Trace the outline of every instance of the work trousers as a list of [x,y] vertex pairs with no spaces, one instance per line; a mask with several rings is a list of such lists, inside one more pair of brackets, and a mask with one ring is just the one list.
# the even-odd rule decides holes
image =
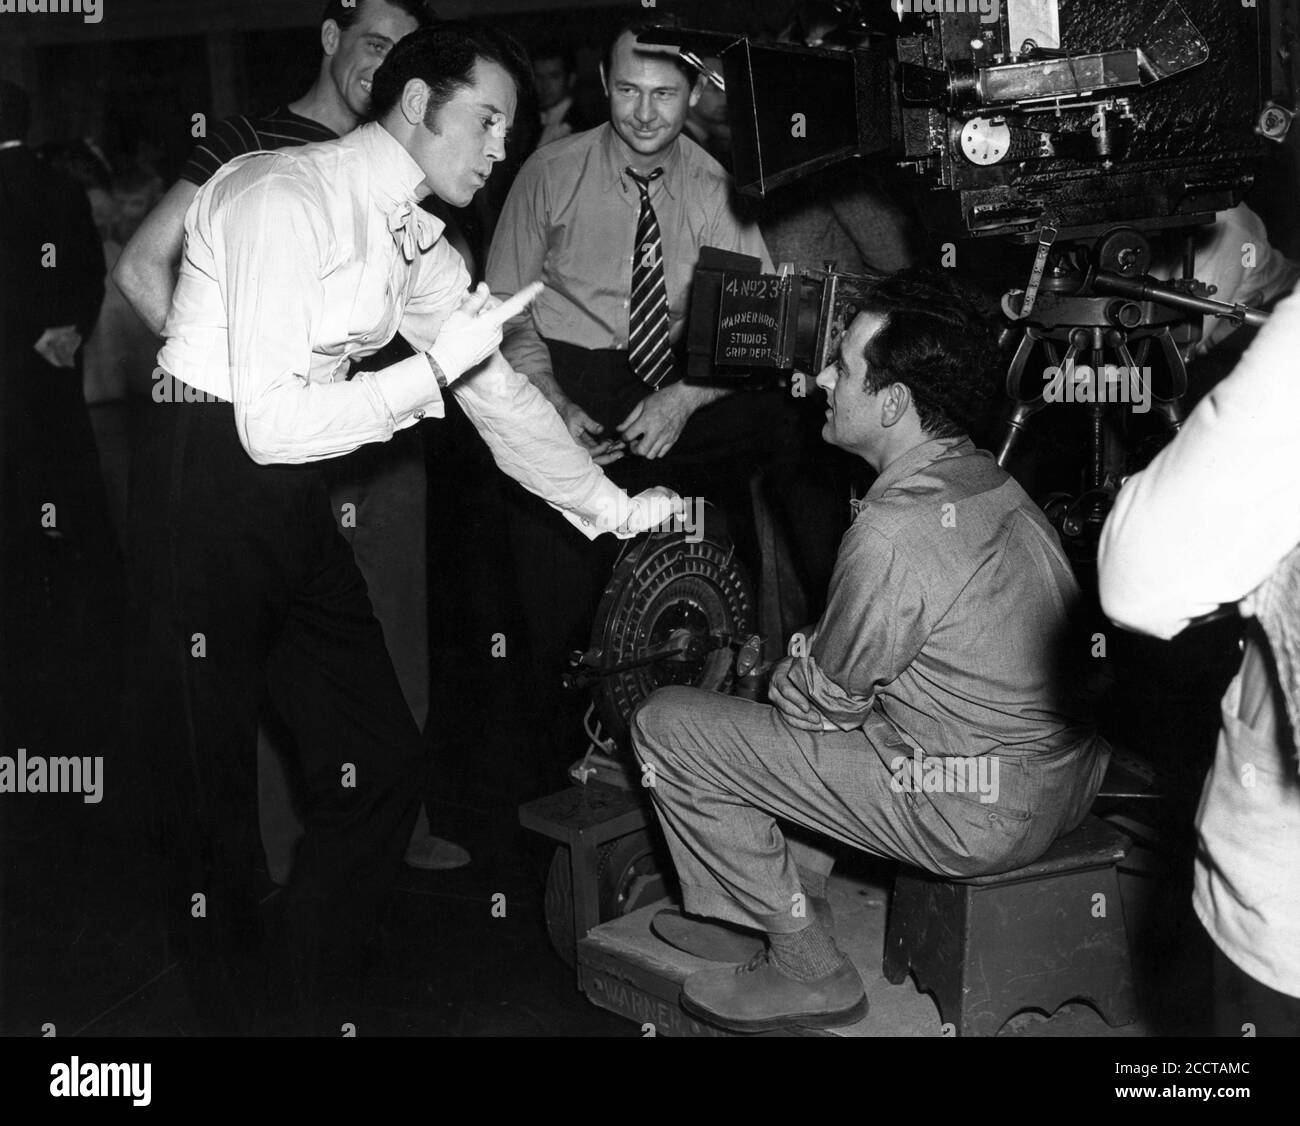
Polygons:
[[[137,729],[153,756],[161,801],[172,937],[186,954],[197,1001],[217,1027],[255,1032],[270,983],[286,981],[293,1011],[318,1029],[345,1018],[366,940],[373,934],[378,908],[401,864],[423,784],[424,752],[353,554],[340,533],[320,465],[256,465],[242,448],[229,403],[163,403],[132,481],[132,577],[140,628],[135,703],[143,709]],[[256,746],[259,708],[267,693],[293,738],[305,787],[306,830],[285,895],[278,942],[265,948],[253,879],[258,847]]]
[[1036,860],[1057,837],[1081,824],[1098,790],[1110,753],[1102,739],[1090,734],[1075,745],[1049,754],[998,754],[996,784],[986,792],[927,792],[916,784],[916,751],[880,712],[872,712],[861,730],[809,733],[789,726],[775,707],[691,688],[664,688],[649,696],[632,719],[632,740],[679,875],[686,911],[780,934],[803,929],[808,917],[796,866],[828,876],[833,862],[831,853],[789,848],[778,818],[834,840],[941,875],[964,877],[1011,870]]

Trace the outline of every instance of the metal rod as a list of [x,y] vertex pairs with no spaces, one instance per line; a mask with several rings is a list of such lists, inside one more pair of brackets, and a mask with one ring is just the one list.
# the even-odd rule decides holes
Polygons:
[[1098,273],[1095,278],[1096,287],[1101,290],[1213,316],[1224,317],[1255,326],[1261,326],[1269,321],[1270,313],[1240,304],[1233,304],[1197,297],[1150,282],[1126,278],[1103,271]]

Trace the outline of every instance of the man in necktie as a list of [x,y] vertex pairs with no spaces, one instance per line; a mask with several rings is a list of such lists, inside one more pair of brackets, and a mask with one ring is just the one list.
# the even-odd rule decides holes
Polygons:
[[[650,25],[637,23],[620,31],[607,50],[602,73],[609,102],[610,123],[545,145],[528,160],[511,189],[488,257],[487,281],[497,297],[516,291],[523,280],[541,276],[548,288],[531,309],[508,324],[503,350],[514,369],[528,376],[560,414],[570,432],[624,487],[659,479],[687,497],[706,497],[722,508],[743,562],[758,565],[747,480],[780,441],[788,407],[778,392],[740,393],[684,381],[681,359],[692,278],[704,245],[758,257],[766,270],[772,266],[757,227],[742,220],[733,207],[730,178],[711,156],[682,134],[689,107],[701,97],[696,77],[674,49],[651,46],[638,38]],[[613,555],[583,541],[517,489],[508,498],[519,593],[529,627],[538,730],[556,760],[574,756],[575,700],[566,708],[556,694],[566,651],[585,647],[591,618]]]
[[635,244],[632,291],[629,315],[629,366],[642,381],[653,390],[658,390],[671,368],[673,360],[670,343],[669,308],[663,262],[661,233],[649,193],[650,185],[664,174],[661,166],[646,176],[640,175],[629,166],[627,172],[639,190],[640,205]]
[[[186,215],[185,252],[158,363],[176,386],[156,409],[165,414],[137,475],[132,541],[137,589],[149,598],[135,616],[149,632],[133,670],[166,803],[173,938],[188,959],[196,999],[217,1030],[265,1031],[267,988],[285,981],[293,1008],[309,1030],[333,1033],[356,1019],[358,973],[380,902],[402,860],[420,796],[424,757],[421,736],[406,705],[361,573],[340,531],[320,464],[444,414],[444,395],[454,394],[502,469],[589,535],[633,536],[672,514],[676,500],[661,489],[634,500],[608,480],[531,384],[513,371],[497,351],[503,322],[536,296],[535,285],[498,307],[485,290],[467,294],[469,275],[438,221],[415,206],[431,192],[455,207],[467,205],[501,158],[527,68],[518,45],[488,28],[448,23],[403,38],[374,77],[373,121],[343,138],[273,154],[251,154],[225,165],[200,191]],[[264,956],[254,890],[256,720],[262,695],[269,695],[294,737],[307,794],[307,828],[283,902],[281,966]],[[417,353],[387,367],[370,360],[400,331]]]

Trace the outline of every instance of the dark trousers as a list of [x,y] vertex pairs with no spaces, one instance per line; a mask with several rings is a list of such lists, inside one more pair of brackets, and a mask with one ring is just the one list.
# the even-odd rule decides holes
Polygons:
[[[293,1011],[313,1028],[338,1032],[380,904],[397,872],[416,816],[424,768],[421,739],[406,704],[352,552],[338,530],[319,465],[255,465],[239,442],[229,403],[155,404],[158,414],[132,480],[132,577],[136,608],[136,730],[154,756],[169,874],[168,907],[172,935],[186,955],[197,1002],[218,1030],[259,1031],[269,983],[288,984]],[[273,945],[265,946],[253,877],[258,855],[256,735],[259,706],[267,693],[294,738],[305,786],[306,826]]]
[[1258,1037],[1300,1037],[1300,998],[1279,992],[1257,980],[1241,969],[1221,951],[1211,938],[1213,953],[1214,1034],[1222,1037],[1241,1038],[1249,1025]]
[[60,369],[48,364],[27,346],[26,352],[0,353],[0,597],[0,698],[7,745],[41,748],[82,746],[104,754],[120,697],[122,564],[82,386],[82,368]]
[[[430,672],[427,589],[426,512],[426,476],[423,441],[419,426],[397,432],[389,442],[366,445],[348,455],[319,463],[331,493],[331,512],[364,578],[370,603],[381,626],[405,699],[418,728],[424,732],[429,710]],[[261,832],[269,873],[279,885],[286,885],[304,828],[293,754],[279,718],[271,711],[263,714],[258,747]],[[426,817],[420,836],[429,833]]]
[[[578,722],[588,699],[564,695],[559,685],[569,652],[588,648],[592,619],[622,543],[608,534],[589,542],[555,511],[517,485],[508,485],[508,512],[519,596],[528,634],[529,694],[534,703],[535,732],[542,744],[538,751],[555,759],[575,758],[586,748]],[[703,408],[690,417],[678,441],[666,457],[650,460],[629,454],[605,468],[610,479],[633,495],[654,485],[668,486],[687,498],[706,498],[721,511],[740,558],[755,583],[761,570],[749,485],[750,475],[791,441],[791,404],[781,391],[740,392]],[[651,389],[628,368],[626,352],[589,350],[548,340],[556,379],[564,393],[615,436],[616,428]]]

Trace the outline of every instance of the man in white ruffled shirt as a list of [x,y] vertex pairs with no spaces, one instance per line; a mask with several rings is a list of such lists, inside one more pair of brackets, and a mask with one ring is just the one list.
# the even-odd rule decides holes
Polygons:
[[[487,28],[447,23],[403,38],[374,77],[373,122],[342,139],[232,160],[201,189],[185,219],[185,252],[158,362],[175,384],[157,408],[169,412],[146,456],[135,508],[136,577],[148,600],[148,643],[138,665],[151,712],[148,728],[168,797],[174,937],[187,953],[198,1006],[219,1030],[261,1031],[269,980],[288,982],[299,1028],[334,1032],[355,1013],[357,970],[381,900],[399,867],[420,799],[424,753],[352,554],[340,534],[319,463],[444,413],[443,396],[454,393],[501,467],[587,534],[630,536],[677,512],[681,502],[662,489],[632,498],[608,481],[539,392],[500,357],[501,325],[536,295],[533,286],[503,304],[468,290],[469,273],[418,202],[431,192],[455,207],[468,204],[503,154],[526,64],[515,43]],[[255,738],[259,699],[268,691],[296,739],[307,794],[307,827],[283,907],[282,967],[265,958],[251,877],[257,852]],[[417,355],[379,370],[365,371],[365,361],[401,331]]]

